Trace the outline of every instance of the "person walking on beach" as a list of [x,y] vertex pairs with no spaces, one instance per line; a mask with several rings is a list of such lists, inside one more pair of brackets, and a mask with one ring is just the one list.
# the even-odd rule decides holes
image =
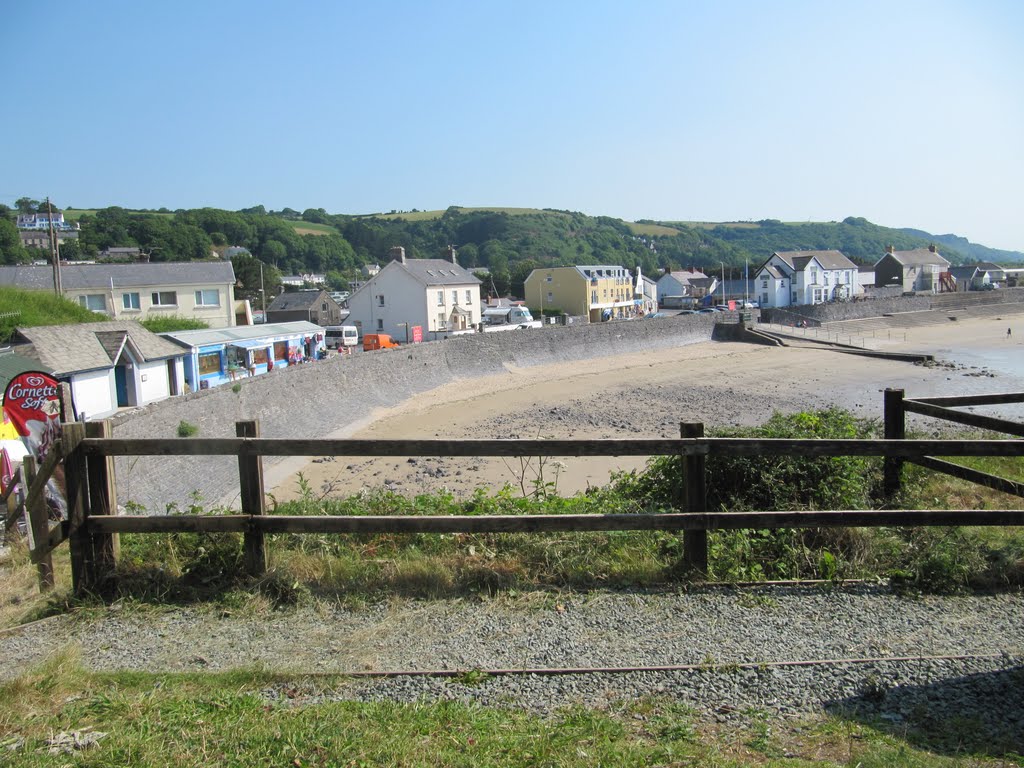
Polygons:
[[1007,331],[1007,338],[1009,339],[1012,335],[1012,328],[1008,328]]

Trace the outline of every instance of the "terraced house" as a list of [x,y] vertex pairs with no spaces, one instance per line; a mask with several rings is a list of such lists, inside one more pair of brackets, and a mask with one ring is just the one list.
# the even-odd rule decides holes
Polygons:
[[542,268],[533,270],[524,282],[524,297],[530,307],[542,310],[546,307],[560,310],[569,315],[587,317],[590,322],[599,322],[603,320],[631,316],[637,305],[633,279],[629,271],[621,266],[607,265],[588,265],[583,266]]
[[[212,328],[235,325],[234,273],[230,262],[178,262],[123,264],[79,264],[65,261],[60,268],[61,292],[64,297],[109,318],[139,321],[153,316],[176,315],[203,320]],[[0,284],[28,290],[54,291],[54,272],[52,266],[2,266],[0,270]]]

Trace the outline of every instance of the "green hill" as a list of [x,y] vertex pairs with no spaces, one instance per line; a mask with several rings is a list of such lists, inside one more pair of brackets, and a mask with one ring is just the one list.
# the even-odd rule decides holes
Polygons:
[[[533,268],[551,265],[616,264],[652,275],[666,268],[694,267],[717,271],[761,264],[773,251],[838,249],[861,265],[873,265],[885,252],[886,245],[906,250],[936,244],[954,264],[983,259],[1004,263],[1024,261],[1024,254],[985,248],[954,235],[935,236],[920,230],[886,228],[857,217],[831,222],[784,222],[777,220],[725,222],[639,220],[635,222],[565,210],[500,207],[452,207],[442,210],[353,215],[328,213],[323,209],[268,211],[261,205],[235,212],[209,208],[181,210],[67,209],[64,216],[81,224],[80,241],[61,250],[67,258],[87,258],[110,246],[138,246],[156,261],[208,259],[212,250],[229,245],[245,246],[260,260],[286,273],[325,272],[332,288],[345,288],[349,280],[358,278],[362,265],[384,261],[391,246],[403,246],[410,258],[438,257],[449,244],[456,247],[460,264],[470,269],[487,267],[496,291],[519,293],[522,281]],[[23,262],[32,255],[12,245],[8,253],[0,237],[0,259],[5,263]]]

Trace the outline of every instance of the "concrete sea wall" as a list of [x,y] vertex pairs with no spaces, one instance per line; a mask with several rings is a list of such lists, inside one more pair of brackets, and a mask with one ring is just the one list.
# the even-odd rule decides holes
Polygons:
[[[237,393],[230,384],[167,400],[118,416],[114,421],[115,438],[191,439],[176,437],[180,421],[199,427],[198,438],[234,437],[236,421],[258,419],[263,438],[322,438],[363,421],[377,408],[389,407],[453,381],[505,372],[506,366],[527,367],[656,350],[710,341],[716,329],[713,316],[696,315],[679,317],[482,334],[344,357],[335,356],[323,361],[288,368],[237,382]],[[197,496],[205,507],[238,492],[238,469],[235,457],[161,457],[123,457],[115,461],[119,505],[141,505],[149,514],[163,514],[170,508],[185,510]],[[265,470],[283,460],[277,457],[264,457]]]

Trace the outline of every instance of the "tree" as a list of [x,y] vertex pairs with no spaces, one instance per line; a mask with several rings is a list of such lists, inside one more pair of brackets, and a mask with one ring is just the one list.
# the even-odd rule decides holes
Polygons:
[[269,240],[264,245],[261,251],[260,255],[265,262],[273,264],[279,264],[288,257],[288,250],[284,244],[277,240]]
[[313,209],[311,208],[304,211],[301,216],[302,220],[313,223],[319,223],[324,224],[328,223],[328,215],[324,208]]
[[17,264],[29,261],[29,256],[22,244],[19,233],[15,224],[6,218],[0,218],[0,260],[4,264]]
[[281,285],[281,273],[276,267],[264,263],[249,254],[237,254],[231,260],[236,279],[242,286],[236,288],[236,298],[260,301],[261,297],[260,290],[262,286],[266,294],[268,304],[276,296]]
[[20,214],[31,214],[37,212],[39,201],[26,197],[22,197],[15,201],[15,206]]

